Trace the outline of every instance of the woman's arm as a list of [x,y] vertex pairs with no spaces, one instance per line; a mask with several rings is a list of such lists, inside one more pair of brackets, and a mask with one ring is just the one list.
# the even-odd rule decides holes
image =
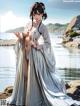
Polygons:
[[41,34],[42,32],[43,41],[44,39],[44,44],[37,44],[37,49],[46,49],[51,46],[51,42],[50,38],[49,33],[45,25],[43,24],[40,29]]

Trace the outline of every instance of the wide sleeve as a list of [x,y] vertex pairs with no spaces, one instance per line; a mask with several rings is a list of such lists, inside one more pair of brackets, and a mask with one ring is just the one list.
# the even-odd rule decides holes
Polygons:
[[[55,65],[56,63],[54,53],[51,46],[51,42],[49,34],[47,29],[45,25],[42,24],[40,27],[40,28],[38,32],[41,32],[41,35],[44,41],[43,44],[39,44],[39,46],[41,46],[39,50],[37,52],[39,56],[39,51],[42,55],[42,57],[44,57],[46,63],[50,71],[51,69],[51,72],[54,72],[55,70]],[[39,36],[40,36],[40,35],[39,34]],[[34,50],[35,52],[35,49]]]
[[51,42],[50,38],[49,33],[46,26],[44,24],[41,28],[42,35],[44,42],[43,46],[41,47],[44,48],[46,48],[44,49],[51,47]]
[[46,26],[44,25],[43,24],[42,30],[42,34],[44,41],[44,43],[42,47],[43,50],[42,50],[47,64],[52,72],[56,71],[55,70],[55,65],[56,63],[54,53],[51,46],[51,42],[48,30]]

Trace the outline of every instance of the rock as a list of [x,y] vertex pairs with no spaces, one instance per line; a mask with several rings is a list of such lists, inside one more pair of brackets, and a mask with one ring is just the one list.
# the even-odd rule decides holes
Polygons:
[[77,48],[78,46],[78,42],[74,41],[68,41],[70,42],[66,42],[65,45],[63,42],[63,46],[70,48],[74,48],[79,49]]
[[[66,89],[67,89],[67,95],[68,95],[73,98],[74,100],[77,100],[80,101],[80,80],[71,81],[71,82],[67,83]],[[68,86],[68,87],[67,87]]]
[[71,81],[67,84],[71,87],[76,87],[80,85],[80,80],[72,80],[74,81]]
[[66,89],[69,89],[70,87],[70,86],[67,82],[65,85]]
[[12,95],[13,87],[14,86],[10,86],[8,87],[3,91],[9,94],[11,93]]
[[72,19],[67,28],[66,31],[67,32],[72,29],[75,28],[80,28],[80,15],[76,16]]
[[71,21],[67,27],[65,33],[64,31],[63,41],[62,42],[64,46],[69,48],[69,50],[71,46],[74,50],[74,48],[79,49],[80,49],[80,15],[76,16],[75,16]]
[[10,87],[6,87],[6,89],[2,92],[0,94],[0,99],[5,99],[11,96],[13,90],[13,86],[8,86]]

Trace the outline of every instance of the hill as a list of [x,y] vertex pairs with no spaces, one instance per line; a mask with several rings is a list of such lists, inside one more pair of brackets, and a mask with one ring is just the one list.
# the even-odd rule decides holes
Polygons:
[[[63,32],[64,34],[66,27],[67,29],[68,23],[66,24],[61,24],[57,23],[53,24],[51,23],[46,25],[48,29],[48,30],[50,33],[54,33],[54,35],[63,35]],[[11,33],[12,32],[22,32],[24,29],[24,27],[18,27],[20,28],[16,28],[11,30],[11,29],[5,32]]]

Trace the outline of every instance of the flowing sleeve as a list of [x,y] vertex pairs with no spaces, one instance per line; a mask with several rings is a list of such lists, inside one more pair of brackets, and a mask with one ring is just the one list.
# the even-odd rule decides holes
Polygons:
[[51,69],[53,73],[53,71],[52,69],[54,69],[55,72],[55,65],[56,63],[54,54],[53,50],[51,46],[51,42],[49,34],[47,29],[45,25],[43,25],[41,29],[42,35],[44,42],[43,46],[42,44],[42,49],[41,50],[45,58],[46,62],[50,68],[50,71]]
[[49,33],[45,25],[42,25],[41,29],[40,27],[41,32],[44,42],[44,44],[42,46],[43,49],[47,49],[47,48],[51,47],[51,42],[50,38]]

